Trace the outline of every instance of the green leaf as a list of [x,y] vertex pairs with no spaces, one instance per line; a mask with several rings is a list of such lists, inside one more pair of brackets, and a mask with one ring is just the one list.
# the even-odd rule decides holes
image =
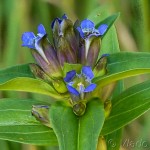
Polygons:
[[72,64],[64,63],[63,72],[63,76],[65,77],[67,72],[72,71],[70,70],[75,70],[79,75],[81,72],[82,65],[80,64]]
[[122,137],[122,129],[120,129],[116,131],[111,133],[111,134],[106,135],[105,137],[107,145],[107,150],[119,150],[120,148]]
[[95,98],[96,99],[92,99],[87,105],[87,108],[85,113],[83,116],[79,117],[74,114],[72,108],[68,106],[61,102],[57,102],[53,105],[51,106],[50,113],[50,121],[58,139],[60,150],[89,150],[94,149],[96,150],[98,139],[104,120],[104,111],[103,106],[99,99]]
[[22,64],[24,65],[19,65],[15,66],[0,70],[0,84],[5,82],[14,78],[21,77],[25,77],[34,78],[34,77],[31,71],[30,72],[29,64]]
[[146,73],[150,73],[150,53],[143,53],[139,52],[133,53],[126,52],[123,52],[119,53],[111,54],[108,58],[108,64],[107,66],[108,74],[102,77],[98,77],[93,80],[93,82],[95,82],[102,87],[112,82],[125,78],[137,75]]
[[80,19],[84,19],[86,15],[87,16],[89,13],[89,12],[93,11],[97,5],[97,1],[95,0],[89,1],[85,0],[79,1],[81,0],[76,0],[75,4],[74,2],[76,10],[76,14]]
[[91,20],[95,23],[95,24],[97,27],[99,23],[100,25],[100,22],[104,20],[108,17],[109,17],[108,10],[109,7],[105,6],[101,6],[97,8],[89,14],[87,18]]
[[[109,30],[105,36],[102,40],[102,46],[101,44],[100,54],[110,54],[120,52],[119,43],[118,44],[118,39],[116,31],[114,24]],[[98,56],[101,57],[101,56],[102,55]]]
[[23,65],[19,65],[7,68],[6,69],[0,70],[0,90],[4,90],[19,91],[31,92],[36,93],[48,95],[52,97],[60,99],[63,98],[67,97],[67,95],[62,95],[58,94],[54,88],[49,84],[40,79],[35,79],[30,69],[29,64],[25,64]]
[[1,99],[0,102],[0,139],[13,141],[21,143],[24,143],[38,145],[57,145],[57,140],[53,130],[39,123],[31,114],[32,105],[39,105],[44,103],[42,102],[30,99],[18,100],[20,99]]
[[[42,94],[48,95],[55,98],[59,98],[59,99],[63,97],[63,95],[59,95],[54,89],[55,88],[51,87],[48,83],[41,81],[43,80],[38,79],[23,77],[17,77],[19,78],[15,78],[8,81],[0,84],[0,90],[4,90],[19,91],[30,92]],[[65,98],[65,95],[64,96]]]
[[[105,136],[107,146],[107,150],[120,150],[120,147],[122,139],[122,129],[118,129],[120,130],[117,130]],[[113,103],[115,103],[114,99],[115,101],[114,97],[118,96],[123,90],[123,82],[121,79],[116,85],[116,87],[114,91],[112,96],[113,100]]]
[[112,110],[107,120],[105,121],[103,129],[101,134],[104,135],[111,133],[121,128],[129,123],[150,109],[150,81],[147,81],[140,84],[134,86],[128,89],[112,100]]

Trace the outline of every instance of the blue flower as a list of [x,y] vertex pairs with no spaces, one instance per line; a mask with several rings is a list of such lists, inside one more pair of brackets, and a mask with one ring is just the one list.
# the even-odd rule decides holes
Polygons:
[[23,42],[22,46],[34,49],[37,48],[35,46],[35,42],[39,42],[42,38],[42,37],[46,35],[46,32],[44,27],[41,23],[38,27],[38,33],[36,37],[35,34],[32,32],[24,32],[22,35],[22,42]]
[[24,32],[22,35],[22,40],[23,44],[22,45],[23,47],[27,47],[32,49],[36,49],[39,54],[47,61],[47,59],[44,53],[41,45],[41,41],[46,35],[47,34],[45,29],[43,25],[41,23],[38,27],[38,32],[36,37],[35,34],[32,32]]
[[79,31],[80,35],[83,39],[86,39],[92,36],[94,36],[92,35],[99,37],[97,36],[102,36],[106,31],[108,27],[109,26],[105,24],[101,24],[98,28],[99,29],[95,29],[95,25],[94,24],[91,20],[86,19],[82,21],[79,28],[78,26],[77,29]]
[[84,93],[92,92],[96,87],[96,84],[92,83],[91,82],[91,81],[94,77],[94,75],[90,66],[84,66],[83,68],[82,66],[81,74],[77,74],[75,70],[74,70],[67,72],[66,77],[65,76],[64,80],[67,84],[68,91],[72,94],[78,96],[80,95],[82,100],[84,96]]

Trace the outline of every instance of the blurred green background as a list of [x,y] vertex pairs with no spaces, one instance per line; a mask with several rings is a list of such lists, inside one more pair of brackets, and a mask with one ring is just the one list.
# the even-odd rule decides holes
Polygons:
[[[118,35],[120,46],[121,51],[132,51],[136,52],[137,51],[146,52],[150,51],[150,0],[81,0],[17,0],[0,0],[0,68],[3,68],[18,64],[22,64],[32,62],[34,61],[28,48],[21,48],[21,37],[22,33],[26,31],[30,31],[37,32],[37,25],[41,23],[44,25],[50,38],[51,36],[50,22],[56,17],[61,17],[65,12],[74,22],[77,18],[81,20],[87,17],[89,13],[93,11],[96,8],[102,5],[107,5],[108,11],[110,15],[116,12],[120,12],[121,14],[120,18],[115,23]],[[146,142],[146,144],[150,146],[150,111],[144,115],[137,120],[133,122],[124,129],[123,136],[122,145],[121,150],[148,150],[149,148],[142,146],[129,146],[126,144],[124,144],[127,139],[131,142],[137,143],[137,141]],[[38,147],[30,145],[22,144],[0,140],[0,149],[3,150],[58,150],[58,147]],[[38,99],[50,100],[49,97],[39,95],[20,92],[0,92],[0,98],[10,97],[14,97],[23,98],[30,97]],[[139,76],[137,77],[131,78],[124,80],[125,88],[127,88],[148,78],[147,76]]]

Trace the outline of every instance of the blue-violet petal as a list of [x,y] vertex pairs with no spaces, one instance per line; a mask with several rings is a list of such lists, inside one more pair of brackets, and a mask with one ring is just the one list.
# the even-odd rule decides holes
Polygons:
[[39,25],[38,26],[38,34],[45,35],[46,33],[46,31],[43,25],[41,24]]
[[99,26],[98,30],[100,35],[103,35],[106,31],[108,27],[108,25],[104,24],[103,24]]
[[84,34],[81,28],[79,27],[77,27],[77,29],[79,32],[81,37],[84,38]]
[[73,94],[77,96],[79,95],[79,93],[76,89],[71,86],[67,85],[68,91]]
[[84,92],[91,92],[96,88],[96,84],[92,83],[84,89]]
[[68,19],[67,15],[65,13],[62,17],[62,19]]
[[82,67],[82,74],[83,74],[89,79],[93,79],[94,75],[90,66],[86,66]]
[[84,32],[89,32],[93,31],[94,27],[94,23],[91,21],[87,19],[86,19],[82,21],[81,24],[81,28],[83,31]]
[[76,71],[74,70],[67,72],[66,77],[64,79],[65,82],[69,82],[75,77],[76,73]]
[[23,44],[21,45],[29,48],[33,48],[34,49],[35,48],[34,44],[34,40],[36,37],[33,32],[25,32],[22,34],[22,38]]

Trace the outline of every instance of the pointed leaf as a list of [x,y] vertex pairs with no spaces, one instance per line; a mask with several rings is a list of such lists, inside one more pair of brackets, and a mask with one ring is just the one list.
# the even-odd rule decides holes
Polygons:
[[31,114],[32,105],[36,105],[43,104],[43,102],[38,101],[30,99],[18,100],[20,99],[1,99],[0,102],[0,139],[4,140],[15,141],[15,142],[31,144],[38,145],[57,145],[57,140],[55,135],[52,129],[45,126],[44,126],[37,121]]
[[34,77],[31,71],[30,72],[29,64],[22,64],[24,65],[19,65],[15,66],[0,70],[0,83],[3,83],[14,78],[21,77],[27,77],[34,78]]
[[123,52],[119,53],[111,54],[108,58],[108,64],[107,66],[108,74],[102,77],[98,77],[93,80],[93,82],[95,82],[98,84],[102,87],[112,82],[125,78],[137,75],[146,73],[150,73],[150,53],[143,53],[139,52],[133,53],[126,52]]
[[63,96],[59,95],[53,87],[49,84],[39,79],[35,79],[30,69],[29,64],[25,64],[23,65],[19,65],[11,67],[1,70],[0,71],[0,90],[4,90],[19,91],[31,92],[36,93],[48,95],[52,97],[60,99],[60,98],[67,97],[67,95]]
[[101,57],[102,54],[110,54],[120,52],[119,44],[117,34],[116,29],[114,25],[113,24],[105,36],[102,40],[102,44],[101,46],[100,53],[99,57]]
[[111,133],[121,128],[129,123],[150,109],[150,81],[146,81],[146,82],[136,85],[128,89],[112,100],[112,110],[108,119],[105,121],[103,129],[101,134],[104,135]]
[[54,89],[54,88],[50,86],[50,85],[45,82],[41,81],[43,80],[38,79],[23,77],[20,77],[16,78],[9,80],[6,82],[0,84],[0,90],[4,90],[19,91],[30,92],[42,94],[48,95],[55,98],[62,98],[62,96],[57,93]]

